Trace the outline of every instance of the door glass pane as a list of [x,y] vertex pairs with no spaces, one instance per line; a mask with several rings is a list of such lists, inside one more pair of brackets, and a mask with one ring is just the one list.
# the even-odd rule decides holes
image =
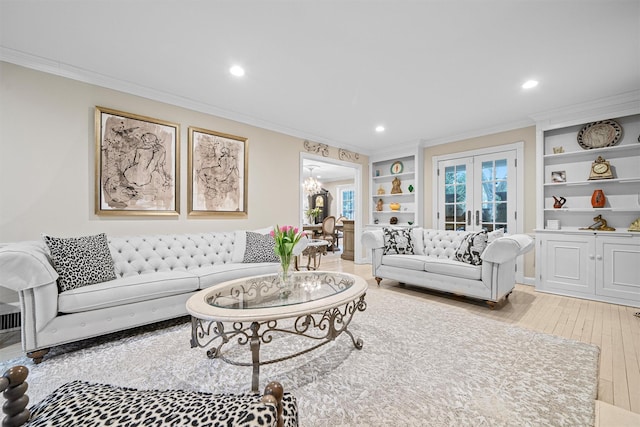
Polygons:
[[466,190],[465,185],[457,185],[456,188],[456,202],[465,202],[466,200]]
[[446,185],[445,188],[445,203],[454,203],[455,201],[455,186],[453,185]]
[[494,205],[491,203],[483,203],[482,208],[482,221],[485,222],[492,222],[494,221],[493,210]]
[[496,221],[499,222],[507,222],[507,203],[500,202],[502,203],[496,203]]
[[466,218],[467,199],[466,190],[467,170],[466,165],[445,166],[444,201],[444,215],[445,229],[450,230],[464,230]]
[[488,161],[486,162],[482,162],[482,181],[485,182],[492,181],[493,179],[493,163],[492,161]]
[[456,222],[460,222],[464,223],[466,219],[466,204],[464,203],[460,203],[456,205]]
[[502,159],[500,160],[496,160],[495,163],[495,179],[498,180],[506,180],[507,178],[507,161],[506,159]]
[[454,182],[455,170],[455,167],[451,166],[445,168],[445,183],[446,185],[455,183]]
[[499,181],[501,182],[496,182],[495,189],[495,200],[498,201],[507,201],[507,181]]
[[454,220],[454,206],[456,205],[446,205],[445,208],[445,221],[448,222],[453,222]]
[[497,222],[506,223],[507,219],[507,179],[508,171],[506,159],[482,161],[482,181],[481,186],[482,218],[483,228],[489,230],[493,230],[497,228],[503,228],[496,225]]

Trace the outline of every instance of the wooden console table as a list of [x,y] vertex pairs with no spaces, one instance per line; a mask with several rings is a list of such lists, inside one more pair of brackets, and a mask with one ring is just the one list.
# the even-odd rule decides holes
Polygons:
[[343,220],[343,253],[341,254],[341,258],[347,260],[354,261],[354,237],[355,231],[354,224],[354,220]]

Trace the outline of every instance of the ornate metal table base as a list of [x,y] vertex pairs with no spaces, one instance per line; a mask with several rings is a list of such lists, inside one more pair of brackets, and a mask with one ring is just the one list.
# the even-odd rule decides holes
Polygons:
[[[191,347],[208,348],[207,353],[208,358],[218,358],[230,364],[238,366],[252,366],[252,391],[258,392],[260,366],[287,360],[304,354],[320,347],[332,341],[343,333],[348,334],[357,350],[363,348],[363,340],[353,336],[348,327],[356,311],[362,311],[366,310],[365,294],[362,294],[359,298],[341,306],[329,309],[323,312],[303,315],[296,318],[291,329],[279,328],[277,320],[272,320],[260,322],[230,322],[225,324],[224,322],[203,320],[192,316],[192,328]],[[319,342],[309,347],[290,355],[264,361],[260,361],[260,348],[262,343],[266,344],[272,341],[275,334],[303,336],[312,340]],[[251,363],[235,361],[224,356],[222,351],[224,346],[234,340],[240,345],[249,345],[251,352],[252,359]]]

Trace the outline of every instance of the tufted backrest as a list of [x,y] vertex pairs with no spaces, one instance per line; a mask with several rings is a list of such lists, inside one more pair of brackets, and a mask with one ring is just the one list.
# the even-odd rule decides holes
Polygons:
[[108,237],[109,248],[114,262],[116,277],[123,277],[160,271],[183,270],[189,270],[215,264],[230,263],[234,261],[234,249],[238,234],[237,232],[217,232],[213,233],[168,235],[154,235],[119,237]]
[[[470,232],[466,231],[441,230],[433,229],[415,229],[413,236],[418,240],[417,244],[422,243],[423,254],[434,258],[455,259],[455,254],[465,236]],[[422,236],[422,242],[420,242],[420,236]]]

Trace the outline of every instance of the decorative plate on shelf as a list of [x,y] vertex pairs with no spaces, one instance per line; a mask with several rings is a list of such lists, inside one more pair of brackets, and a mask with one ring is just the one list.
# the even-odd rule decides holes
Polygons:
[[398,174],[403,172],[403,167],[404,169],[403,163],[400,161],[396,161],[391,165],[390,170],[391,174]]
[[585,149],[593,149],[613,146],[618,143],[622,135],[622,128],[615,120],[604,120],[587,124],[580,130],[577,136],[577,141],[580,146]]

